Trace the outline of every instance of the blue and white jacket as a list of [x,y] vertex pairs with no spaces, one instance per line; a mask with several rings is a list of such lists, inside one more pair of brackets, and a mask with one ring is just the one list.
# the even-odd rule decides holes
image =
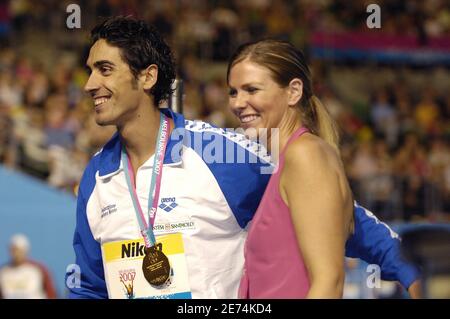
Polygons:
[[[258,145],[247,140],[241,135],[215,128],[204,122],[185,120],[183,116],[165,108],[164,113],[174,120],[175,126],[168,143],[165,155],[159,206],[155,222],[155,236],[176,231],[182,233],[190,286],[193,298],[236,298],[244,261],[243,252],[248,225],[259,204],[271,174],[260,173],[270,167],[270,156]],[[101,245],[109,242],[140,238],[140,231],[127,185],[120,158],[121,144],[118,133],[92,158],[85,171],[79,187],[76,218],[76,226],[73,244],[76,256],[76,263],[81,269],[81,287],[70,289],[70,298],[107,298],[108,294],[103,265]],[[407,288],[417,276],[415,269],[401,261],[398,236],[361,206],[355,205],[355,233],[347,242],[347,256],[359,257],[370,263],[380,264],[383,279],[400,280]],[[136,176],[136,190],[141,204],[147,205],[153,156],[138,169]]]

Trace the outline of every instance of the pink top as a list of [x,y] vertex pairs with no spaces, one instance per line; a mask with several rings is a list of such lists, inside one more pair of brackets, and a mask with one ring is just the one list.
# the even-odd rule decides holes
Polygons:
[[309,290],[310,285],[306,268],[299,247],[289,208],[284,202],[280,194],[279,188],[280,176],[285,164],[285,151],[290,143],[309,130],[302,127],[293,133],[280,155],[277,171],[272,175],[256,213],[249,230],[244,252],[245,256],[245,266],[239,289],[238,298],[304,298]]

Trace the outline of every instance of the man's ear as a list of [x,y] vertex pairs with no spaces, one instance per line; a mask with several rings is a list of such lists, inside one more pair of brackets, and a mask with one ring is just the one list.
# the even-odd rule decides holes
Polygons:
[[149,65],[146,69],[142,70],[140,75],[143,81],[143,87],[146,91],[151,89],[156,83],[158,75],[158,69],[157,65],[153,64]]
[[301,99],[303,92],[303,85],[302,81],[298,78],[293,78],[289,84],[288,89],[288,105],[293,107],[296,106]]

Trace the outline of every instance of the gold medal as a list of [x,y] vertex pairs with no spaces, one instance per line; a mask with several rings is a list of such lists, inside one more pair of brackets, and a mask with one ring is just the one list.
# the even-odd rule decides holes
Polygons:
[[143,260],[142,268],[144,276],[149,283],[153,286],[159,287],[165,284],[170,279],[171,268],[168,257],[162,252],[162,243],[158,243],[153,246],[145,249],[144,248],[145,256]]

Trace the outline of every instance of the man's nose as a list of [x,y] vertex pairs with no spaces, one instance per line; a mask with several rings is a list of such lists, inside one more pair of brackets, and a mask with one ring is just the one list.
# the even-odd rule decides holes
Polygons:
[[95,72],[92,72],[89,77],[84,87],[85,92],[90,93],[94,92],[99,89],[99,82],[97,77],[95,74]]

